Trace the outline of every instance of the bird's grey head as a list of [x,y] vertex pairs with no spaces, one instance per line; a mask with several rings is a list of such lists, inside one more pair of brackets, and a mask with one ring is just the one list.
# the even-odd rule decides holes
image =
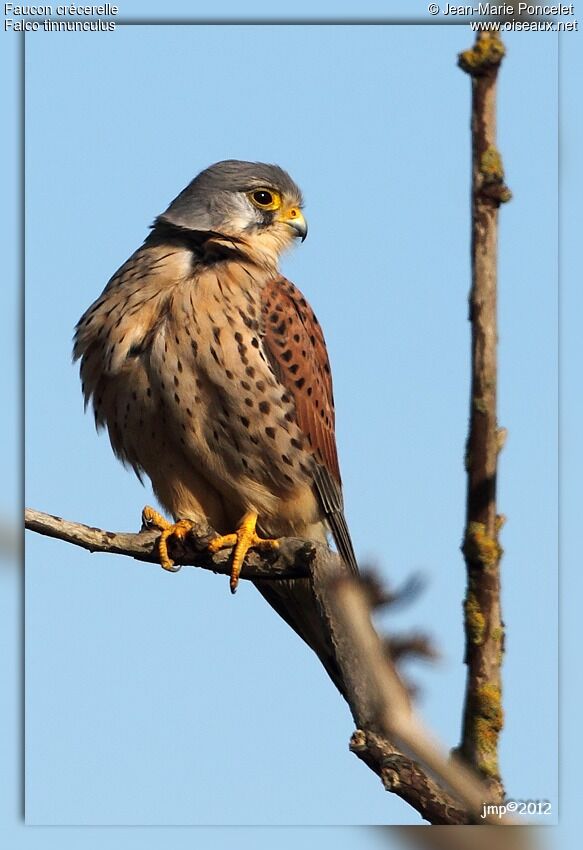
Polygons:
[[301,192],[289,175],[281,167],[274,165],[234,160],[227,160],[216,163],[200,173],[172,202],[159,219],[187,231],[206,232],[251,240],[256,238],[266,245],[275,240],[281,250],[297,236],[304,240],[307,233],[307,225],[302,213],[303,202]]

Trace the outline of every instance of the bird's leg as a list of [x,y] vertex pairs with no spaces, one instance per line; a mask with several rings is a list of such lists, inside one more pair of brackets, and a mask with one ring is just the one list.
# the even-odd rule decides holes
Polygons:
[[231,570],[230,585],[231,592],[235,593],[237,588],[240,574],[246,554],[251,547],[261,550],[277,549],[279,545],[278,540],[260,538],[256,532],[256,525],[258,517],[256,512],[252,511],[245,514],[238,529],[235,533],[217,537],[210,541],[207,549],[213,554],[226,547],[234,547]]
[[184,519],[180,520],[173,524],[169,522],[159,513],[151,507],[145,506],[142,512],[142,523],[144,528],[154,528],[160,530],[161,534],[158,540],[158,548],[160,563],[163,568],[171,572],[176,572],[180,570],[180,566],[176,567],[173,560],[169,557],[168,550],[168,542],[169,538],[173,537],[180,540],[184,539],[193,527],[193,523],[189,520]]

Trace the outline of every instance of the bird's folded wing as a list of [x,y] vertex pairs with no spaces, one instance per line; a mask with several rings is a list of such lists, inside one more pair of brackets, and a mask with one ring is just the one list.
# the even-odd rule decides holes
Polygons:
[[359,572],[344,514],[341,483],[335,437],[335,418],[331,371],[322,330],[314,314],[300,291],[282,276],[268,282],[263,291],[262,314],[262,339],[265,352],[280,381],[294,398],[297,421],[315,461],[314,468],[314,486],[341,556],[353,573]]

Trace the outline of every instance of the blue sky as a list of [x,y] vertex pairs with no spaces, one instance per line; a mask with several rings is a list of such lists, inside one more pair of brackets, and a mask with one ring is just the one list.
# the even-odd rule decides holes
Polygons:
[[[455,54],[472,42],[467,28],[127,28],[101,36],[27,38],[27,501],[36,507],[108,528],[134,529],[150,493],[119,466],[82,411],[77,375],[69,361],[72,326],[113,271],[141,241],[151,220],[198,170],[227,155],[280,162],[298,180],[306,196],[310,238],[285,261],[284,271],[307,293],[326,330],[335,379],[339,443],[348,515],[358,554],[376,561],[387,580],[401,581],[414,569],[425,573],[428,589],[390,627],[422,628],[433,635],[444,657],[436,669],[413,671],[423,686],[421,710],[448,746],[457,743],[463,683],[460,603],[464,581],[459,545],[463,524],[463,448],[467,415],[468,139],[469,80],[455,68]],[[315,661],[249,586],[232,599],[222,579],[187,569],[173,577],[151,567],[85,553],[32,536],[28,541],[26,601],[27,719],[27,822],[31,824],[345,824],[419,821],[400,801],[388,795],[346,749],[351,719]],[[507,721],[501,761],[510,794],[556,801],[557,353],[556,37],[506,37],[508,53],[500,84],[499,141],[515,201],[502,210],[500,248],[500,421],[511,433],[501,461],[499,508],[505,513],[504,608],[509,635],[505,675]]]

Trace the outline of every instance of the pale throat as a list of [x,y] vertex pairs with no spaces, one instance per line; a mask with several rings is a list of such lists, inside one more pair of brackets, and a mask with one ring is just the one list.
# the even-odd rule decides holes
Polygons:
[[280,257],[284,252],[292,247],[296,238],[291,228],[286,225],[277,225],[261,230],[238,234],[237,239],[244,244],[244,250],[251,261],[258,265],[271,270],[277,270]]

